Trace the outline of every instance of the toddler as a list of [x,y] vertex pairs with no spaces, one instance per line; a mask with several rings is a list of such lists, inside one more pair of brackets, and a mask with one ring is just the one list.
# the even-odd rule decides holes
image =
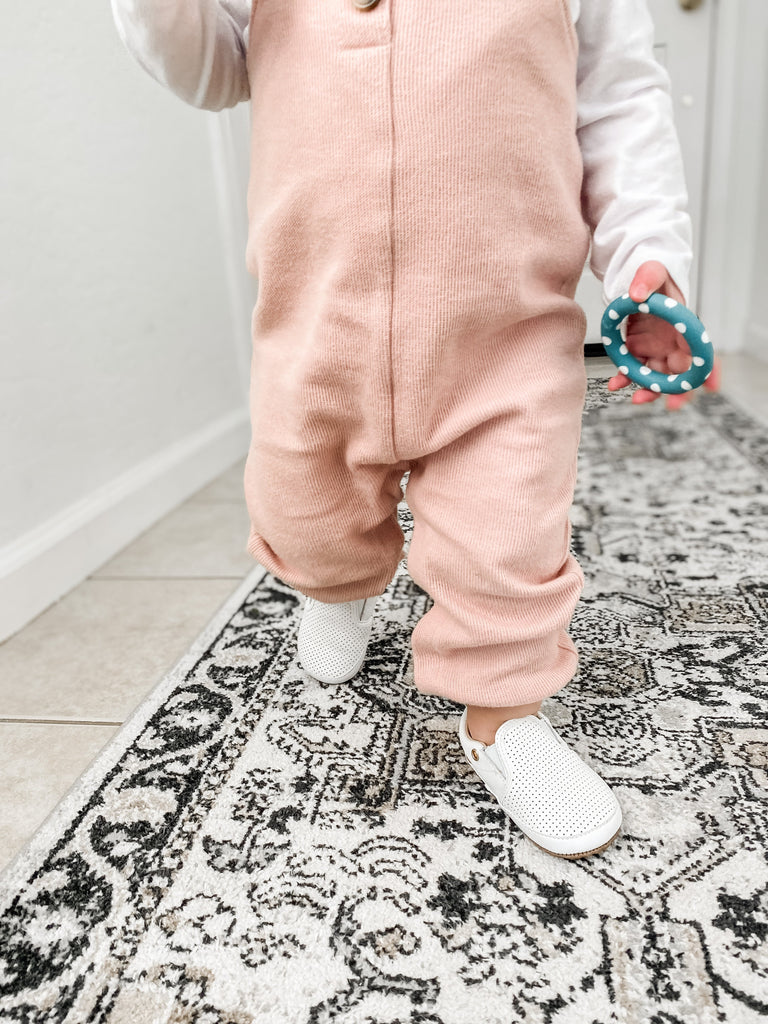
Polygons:
[[[567,631],[585,575],[570,550],[570,521],[586,382],[584,347],[587,316],[573,297],[591,246],[590,268],[603,283],[604,303],[626,292],[638,302],[657,290],[685,304],[692,260],[691,221],[667,73],[653,56],[653,25],[645,0],[215,0],[111,0],[123,44],[150,74],[189,104],[215,111],[251,99],[248,266],[260,285],[252,320],[251,414],[253,433],[243,481],[251,524],[247,550],[267,569],[306,596],[297,642],[301,666],[318,680],[342,683],[363,665],[377,600],[396,572],[405,541],[396,516],[404,473],[414,528],[407,561],[410,576],[434,601],[411,635],[415,687],[465,705],[457,729],[468,763],[521,831],[550,854],[575,859],[606,849],[621,829],[621,808],[611,788],[559,736],[540,707],[576,674],[577,650]],[[690,366],[690,352],[672,327],[648,314],[628,319],[627,343],[656,370],[678,373]],[[658,395],[640,388],[632,400],[653,401]],[[608,386],[625,387],[630,380],[618,372]]]

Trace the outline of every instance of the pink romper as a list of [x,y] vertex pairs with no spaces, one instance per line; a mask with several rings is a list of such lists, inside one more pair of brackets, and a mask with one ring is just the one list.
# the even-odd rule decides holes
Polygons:
[[252,320],[251,443],[245,474],[250,553],[280,579],[320,601],[342,602],[382,592],[394,575],[404,547],[396,512],[404,470],[410,469],[406,497],[415,521],[407,564],[410,575],[435,601],[411,634],[416,688],[467,704],[510,706],[551,696],[574,677],[578,652],[567,630],[585,578],[570,548],[570,521],[586,382],[583,347],[587,318],[574,296],[589,250],[590,232],[581,209],[582,159],[576,134],[578,42],[567,0],[376,0],[367,8],[349,0],[254,0],[247,57],[252,116],[247,267],[260,283]]

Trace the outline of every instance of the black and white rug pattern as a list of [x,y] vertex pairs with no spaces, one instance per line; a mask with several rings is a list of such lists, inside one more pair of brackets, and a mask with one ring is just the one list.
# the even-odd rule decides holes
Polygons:
[[[413,689],[409,633],[431,602],[400,567],[381,605],[367,663],[357,678],[339,687],[312,681],[295,663],[295,638],[303,597],[256,567],[187,654],[133,715],[0,878],[0,1017],[3,1021],[126,1024],[656,1024],[745,1024],[768,1018],[768,431],[718,394],[701,393],[681,411],[630,406],[628,391],[608,397],[603,381],[589,380],[573,518],[572,547],[585,571],[586,585],[570,629],[581,655],[578,675],[544,706],[561,733],[614,787],[624,810],[623,831],[606,852],[577,862],[551,857],[522,837],[462,759],[455,728],[461,706]],[[411,519],[404,501],[399,509],[407,532]]]

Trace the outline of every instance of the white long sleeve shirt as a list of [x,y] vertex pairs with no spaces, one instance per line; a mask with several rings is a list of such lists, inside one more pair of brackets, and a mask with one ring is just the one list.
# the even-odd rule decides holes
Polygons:
[[[658,260],[665,266],[688,303],[692,260],[692,229],[681,149],[674,121],[669,74],[653,55],[654,27],[646,0],[568,0],[579,43],[577,74],[577,135],[583,159],[582,213],[593,235],[589,266],[603,286],[602,297],[605,304],[627,291],[638,267],[647,260]],[[116,25],[126,49],[153,78],[194,107],[217,111],[250,99],[246,63],[251,0],[110,0]]]

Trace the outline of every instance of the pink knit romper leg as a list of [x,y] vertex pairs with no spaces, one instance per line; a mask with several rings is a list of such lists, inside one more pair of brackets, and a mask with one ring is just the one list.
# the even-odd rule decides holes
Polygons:
[[566,0],[492,0],[438,4],[432,0],[382,0],[367,10],[347,1],[255,0],[248,56],[253,118],[248,265],[261,284],[253,321],[252,444],[246,471],[252,554],[280,577],[320,600],[346,600],[383,589],[397,564],[402,539],[394,517],[401,469],[411,467],[407,498],[415,519],[408,570],[435,601],[412,635],[416,688],[461,702],[501,706],[526,703],[558,691],[576,672],[577,651],[566,630],[583,584],[583,573],[569,550],[570,520],[586,376],[582,357],[586,317],[573,296],[590,246],[580,202],[582,163],[575,131],[577,39]]
[[244,480],[250,520],[249,552],[279,578],[319,601],[342,602],[381,593],[393,577],[402,554],[404,537],[395,513],[406,463],[394,452],[392,430],[392,134],[389,8],[386,3],[365,12],[348,0],[254,0],[251,17],[247,63],[251,93],[251,170],[248,191],[249,237],[245,263],[260,285],[252,320],[251,412],[252,438]]
[[394,145],[393,168],[393,357],[395,451],[413,461],[406,497],[415,521],[407,568],[415,581],[434,598],[434,605],[415,627],[412,637],[415,687],[465,703],[501,707],[533,702],[558,691],[577,671],[577,651],[567,629],[584,584],[583,572],[569,549],[570,522],[586,383],[584,348],[587,316],[573,297],[589,251],[590,233],[581,211],[582,159],[575,130],[578,41],[567,0],[518,0],[444,4],[390,0],[393,20],[392,63]]

